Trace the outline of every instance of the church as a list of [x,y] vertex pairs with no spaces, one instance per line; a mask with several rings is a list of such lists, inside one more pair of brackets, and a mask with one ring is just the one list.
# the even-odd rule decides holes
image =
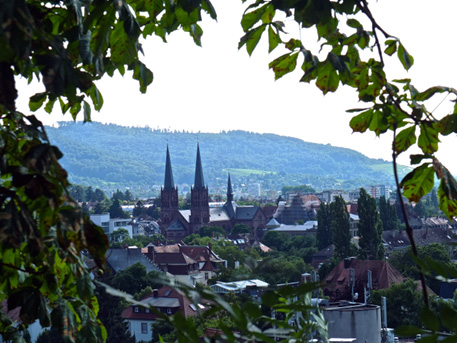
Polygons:
[[199,229],[204,226],[217,226],[221,227],[229,234],[232,227],[236,224],[245,224],[251,227],[253,234],[257,237],[261,237],[268,220],[262,208],[258,206],[238,206],[233,199],[233,192],[230,175],[228,175],[227,195],[227,199],[224,205],[216,207],[210,206],[208,190],[208,186],[205,185],[199,144],[197,144],[197,151],[194,183],[191,189],[191,202],[189,210],[179,210],[178,191],[177,187],[174,183],[169,147],[167,145],[164,184],[161,190],[161,213],[160,226],[163,234],[167,239],[171,239],[177,241],[181,240],[185,237],[194,233],[199,233]]

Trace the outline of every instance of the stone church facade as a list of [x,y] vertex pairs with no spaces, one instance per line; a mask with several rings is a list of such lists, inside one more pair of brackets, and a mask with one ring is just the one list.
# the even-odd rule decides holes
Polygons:
[[228,233],[235,224],[245,224],[251,227],[252,231],[256,236],[261,237],[268,220],[262,208],[258,206],[238,206],[233,199],[233,192],[230,175],[228,175],[227,196],[227,200],[223,206],[215,207],[210,207],[208,190],[208,186],[205,185],[201,158],[199,144],[198,144],[195,170],[194,183],[191,189],[191,205],[189,210],[179,210],[178,190],[174,182],[170,153],[167,145],[165,172],[164,184],[161,190],[161,198],[162,204],[160,225],[163,235],[168,239],[172,239],[178,241],[189,235],[195,233],[199,233],[199,229],[204,226],[220,226]]

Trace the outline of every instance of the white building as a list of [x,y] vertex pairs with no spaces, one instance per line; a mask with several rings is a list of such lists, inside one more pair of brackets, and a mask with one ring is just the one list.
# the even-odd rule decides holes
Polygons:
[[110,236],[109,235],[115,231],[121,228],[126,229],[129,233],[129,237],[133,237],[132,219],[128,218],[129,219],[124,219],[118,218],[110,219],[110,213],[105,213],[103,214],[94,214],[90,215],[90,219],[97,225],[102,227],[106,235]]

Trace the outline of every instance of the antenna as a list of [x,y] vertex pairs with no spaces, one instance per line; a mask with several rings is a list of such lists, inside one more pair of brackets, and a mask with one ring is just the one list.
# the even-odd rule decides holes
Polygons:
[[354,294],[355,276],[355,270],[352,268],[350,268],[349,271],[349,285],[351,288],[351,298],[354,303]]

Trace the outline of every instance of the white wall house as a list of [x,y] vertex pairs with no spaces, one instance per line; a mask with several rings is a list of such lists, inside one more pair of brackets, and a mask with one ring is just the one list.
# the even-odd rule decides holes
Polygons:
[[94,214],[90,215],[90,219],[97,225],[102,227],[105,233],[105,234],[109,235],[115,231],[121,228],[125,229],[129,232],[129,236],[133,238],[133,228],[131,224],[133,220],[129,218],[125,219],[117,218],[111,219],[109,213],[105,213],[103,214]]

